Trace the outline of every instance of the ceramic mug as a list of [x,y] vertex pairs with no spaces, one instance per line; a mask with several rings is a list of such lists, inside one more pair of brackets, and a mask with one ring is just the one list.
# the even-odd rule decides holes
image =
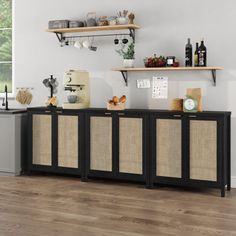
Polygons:
[[79,41],[77,41],[74,43],[74,47],[76,47],[78,49],[82,49],[83,48],[83,44]]
[[89,49],[90,48],[92,44],[89,40],[85,40],[83,43],[83,47],[87,49]]
[[74,95],[68,95],[67,98],[68,102],[71,103],[76,103],[78,100],[78,96]]

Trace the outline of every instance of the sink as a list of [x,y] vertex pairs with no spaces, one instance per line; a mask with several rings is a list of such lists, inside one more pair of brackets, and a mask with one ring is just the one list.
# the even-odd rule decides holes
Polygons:
[[11,109],[7,110],[3,109],[0,109],[0,114],[12,114],[23,113],[27,111],[24,109]]

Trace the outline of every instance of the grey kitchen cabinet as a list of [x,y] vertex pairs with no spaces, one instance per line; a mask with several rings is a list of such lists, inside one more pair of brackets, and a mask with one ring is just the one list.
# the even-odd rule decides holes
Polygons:
[[15,110],[17,111],[12,111],[0,112],[0,170],[0,175],[20,175],[21,171],[21,160],[26,160],[27,148],[27,114],[23,111],[19,111]]

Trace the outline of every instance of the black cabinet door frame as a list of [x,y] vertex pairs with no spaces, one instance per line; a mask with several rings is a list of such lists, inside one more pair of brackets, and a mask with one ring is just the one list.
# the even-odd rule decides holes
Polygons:
[[[151,167],[150,174],[150,178],[151,184],[155,183],[164,184],[183,185],[186,181],[186,175],[185,177],[186,166],[184,160],[186,159],[185,155],[185,151],[184,151],[187,144],[185,139],[184,138],[184,134],[185,132],[184,128],[185,120],[182,114],[177,113],[169,114],[158,114],[152,113],[150,119],[151,141],[150,145],[151,155],[151,162],[150,164],[152,168]],[[182,150],[181,167],[182,177],[180,178],[173,177],[159,176],[156,175],[156,161],[157,150],[156,143],[157,139],[156,134],[157,129],[156,124],[156,120],[159,120],[157,119],[162,119],[166,120],[167,119],[180,120],[181,122],[181,132],[182,130],[181,145]]]
[[[28,112],[28,157],[27,172],[36,171],[51,173],[60,174],[66,174],[82,176],[81,170],[83,169],[84,162],[84,158],[81,157],[84,155],[84,142],[83,144],[84,128],[83,126],[84,122],[84,117],[83,113],[79,113],[63,111],[45,110],[47,111],[40,111]],[[79,151],[78,156],[80,165],[79,168],[58,167],[58,115],[71,116],[78,116],[79,138],[78,137],[79,144],[78,142]],[[52,147],[51,145],[52,151],[51,149],[52,157],[52,165],[48,166],[33,164],[33,149],[32,151],[33,143],[33,115],[51,115],[52,119],[51,130],[52,138],[51,136]]]
[[[114,118],[114,114],[113,112],[105,111],[100,111],[96,112],[90,112],[86,113],[85,118],[85,131],[86,129],[85,136],[85,158],[86,156],[85,165],[85,178],[91,177],[110,178],[114,178],[115,176],[115,154],[116,148],[113,141],[115,138],[114,128],[116,124],[115,125]],[[91,117],[108,117],[112,118],[112,171],[108,171],[92,170],[90,168],[90,121]]]
[[[115,130],[115,135],[114,140],[116,148],[115,157],[115,173],[117,177],[117,178],[125,180],[138,181],[146,182],[147,187],[149,185],[148,178],[149,178],[148,174],[149,172],[148,168],[150,167],[148,158],[147,150],[148,150],[147,146],[149,143],[148,116],[144,114],[140,113],[128,113],[124,111],[121,111],[116,113],[115,118],[115,125],[116,123]],[[124,173],[119,171],[120,160],[119,159],[119,150],[120,142],[119,144],[120,136],[120,118],[129,118],[127,119],[137,118],[142,119],[142,169],[143,173],[142,174],[138,174]]]

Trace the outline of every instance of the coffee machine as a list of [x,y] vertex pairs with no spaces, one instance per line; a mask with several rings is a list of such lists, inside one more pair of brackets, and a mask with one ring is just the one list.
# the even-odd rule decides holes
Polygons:
[[68,91],[69,93],[67,97],[67,102],[63,103],[63,109],[78,109],[89,108],[90,104],[90,93],[89,78],[89,74],[87,71],[77,70],[71,70],[67,72],[66,72],[64,76],[63,81],[65,91]]

